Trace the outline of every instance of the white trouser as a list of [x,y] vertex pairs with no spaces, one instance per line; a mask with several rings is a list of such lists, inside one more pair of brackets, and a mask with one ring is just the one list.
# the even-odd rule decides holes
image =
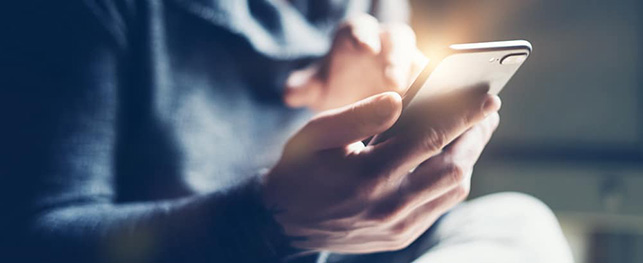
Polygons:
[[430,229],[411,245],[405,249],[399,251],[364,255],[352,255],[322,254],[316,262],[324,263],[488,263],[572,263],[573,261],[569,247],[563,235],[557,220],[551,210],[539,200],[527,195],[516,193],[499,193],[475,199],[464,203],[456,207],[444,216]]

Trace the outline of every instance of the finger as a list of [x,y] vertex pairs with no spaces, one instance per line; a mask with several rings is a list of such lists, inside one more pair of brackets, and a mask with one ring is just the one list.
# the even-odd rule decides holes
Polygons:
[[440,189],[447,189],[459,184],[466,179],[465,176],[471,172],[475,164],[489,140],[499,121],[499,114],[493,113],[484,120],[467,131],[439,154],[424,162],[406,177],[402,190],[405,196],[409,198],[420,198],[429,199],[444,192],[445,191]]
[[451,209],[466,199],[470,191],[469,183],[465,183],[462,185],[452,189],[440,197],[417,208],[411,214],[404,217],[400,217],[398,223],[390,230],[397,235],[400,235],[400,239],[415,240],[424,233],[427,229],[433,225],[438,218]]
[[447,191],[434,199],[423,204],[408,214],[399,213],[395,217],[391,217],[390,221],[351,231],[350,234],[346,233],[329,233],[325,231],[313,234],[304,240],[299,240],[292,244],[297,247],[311,249],[323,249],[335,252],[348,253],[365,253],[381,251],[399,250],[409,245],[421,235],[444,213],[465,199],[469,192],[469,182],[463,182]]
[[294,136],[290,143],[292,147],[304,148],[308,150],[322,150],[343,147],[363,140],[373,135],[384,131],[392,126],[400,115],[402,106],[399,94],[392,92],[385,92],[344,107],[324,112],[314,118],[299,132]]
[[412,233],[422,234],[434,221],[451,208],[465,199],[469,192],[469,184],[463,183],[457,187],[453,187],[439,196],[422,204],[422,205],[412,210],[408,213],[398,213],[391,216],[388,222],[369,228],[363,228],[355,232],[353,240],[357,242],[366,242],[369,240],[376,240],[392,242],[408,241],[417,237],[412,237]]
[[333,42],[333,51],[340,51],[347,47],[349,47],[354,50],[364,51],[373,54],[377,54],[381,52],[381,44],[379,35],[380,31],[379,23],[376,18],[367,14],[362,14],[348,20],[338,27],[335,38]]
[[499,121],[499,117],[497,113],[489,115],[484,121],[476,125],[466,132],[456,140],[444,151],[428,160],[423,163],[405,178],[397,194],[398,201],[393,202],[401,206],[396,209],[402,217],[406,216],[412,211],[430,201],[435,199],[468,181],[473,170],[473,167],[497,126]]
[[459,160],[463,160],[468,165],[472,167],[477,161],[485,147],[491,138],[494,132],[498,128],[500,118],[498,113],[496,112],[486,117],[485,120],[476,125],[462,135],[444,149],[443,153],[440,154],[446,159]]
[[308,107],[320,109],[325,107],[319,104],[325,94],[326,76],[331,57],[343,56],[345,52],[353,53],[356,51],[363,52],[374,55],[379,53],[381,49],[381,45],[379,37],[379,24],[375,18],[369,15],[364,14],[353,18],[347,21],[339,27],[336,33],[330,53],[320,64],[316,64],[301,70],[293,71],[286,81],[283,99],[285,104],[290,107],[296,108],[301,107]]
[[434,97],[427,101],[419,102],[415,108],[412,107],[405,111],[405,114],[398,124],[385,134],[389,139],[381,143],[367,147],[373,147],[368,150],[370,162],[382,165],[381,170],[391,171],[390,175],[401,176],[431,157],[439,153],[447,145],[471,127],[499,109],[501,104],[498,96],[486,94],[487,88],[481,89],[466,89],[442,96]]
[[320,66],[316,64],[306,68],[292,72],[287,79],[285,85],[284,96],[283,98],[286,105],[293,108],[309,106],[318,101],[322,94],[323,86],[323,81],[320,76]]
[[431,226],[441,215],[466,198],[468,190],[464,188],[453,189],[436,199],[420,207],[409,216],[397,218],[386,224],[382,224],[367,228],[360,229],[344,235],[332,237],[328,236],[314,236],[306,239],[293,242],[293,245],[297,247],[316,250],[321,249],[339,253],[367,253],[398,250],[407,247]]
[[383,25],[380,35],[382,46],[382,51],[379,55],[384,64],[384,76],[388,86],[401,93],[406,90],[410,81],[411,71],[416,48],[416,37],[413,31],[408,25],[400,23]]

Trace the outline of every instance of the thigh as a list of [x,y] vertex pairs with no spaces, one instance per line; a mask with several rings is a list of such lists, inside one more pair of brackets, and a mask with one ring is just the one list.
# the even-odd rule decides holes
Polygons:
[[415,241],[406,248],[398,251],[385,252],[368,254],[354,255],[349,255],[329,253],[322,253],[316,263],[410,263],[424,254],[440,242],[438,238],[436,238],[436,233],[440,228],[440,226],[450,212],[449,212],[436,221],[433,225]]
[[513,193],[501,193],[491,195],[466,202],[456,207],[446,214],[416,241],[405,249],[399,251],[361,255],[322,255],[317,263],[427,263],[488,262],[501,263],[505,262],[564,263],[573,262],[569,248],[555,217],[549,208],[541,202],[534,198],[523,194]]

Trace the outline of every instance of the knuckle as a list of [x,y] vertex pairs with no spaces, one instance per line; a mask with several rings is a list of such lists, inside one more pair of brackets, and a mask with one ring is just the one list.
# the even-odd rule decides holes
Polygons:
[[402,222],[399,222],[394,225],[390,230],[391,236],[395,238],[396,240],[404,237],[407,236],[410,228],[411,223],[407,220],[403,220]]
[[454,190],[455,197],[459,200],[467,199],[466,198],[470,192],[470,187],[469,187],[465,184],[459,184]]
[[443,176],[446,177],[450,185],[460,185],[465,178],[465,172],[463,167],[459,164],[453,163],[449,163],[451,164],[446,165],[444,169]]
[[428,129],[430,130],[426,131],[424,135],[422,140],[422,144],[423,150],[427,152],[433,152],[437,151],[443,147],[446,143],[448,139],[444,132],[440,131],[436,129]]
[[458,125],[462,127],[465,127],[470,126],[475,123],[476,123],[478,119],[480,114],[482,113],[480,109],[473,108],[469,110],[464,114],[462,116],[457,124]]

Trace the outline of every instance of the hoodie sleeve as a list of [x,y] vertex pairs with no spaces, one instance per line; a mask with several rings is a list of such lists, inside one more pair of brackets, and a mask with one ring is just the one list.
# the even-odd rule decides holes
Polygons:
[[3,72],[0,76],[0,116],[3,126],[0,130],[0,173],[5,183],[0,184],[3,215],[0,219],[2,230],[0,262],[282,262],[288,257],[302,252],[288,246],[289,240],[261,203],[259,192],[260,180],[252,180],[232,190],[169,200],[124,203],[116,202],[118,191],[115,183],[114,154],[118,136],[120,79],[127,60],[127,3],[101,1],[24,1],[17,3],[3,3],[0,7],[3,23],[0,62]]

